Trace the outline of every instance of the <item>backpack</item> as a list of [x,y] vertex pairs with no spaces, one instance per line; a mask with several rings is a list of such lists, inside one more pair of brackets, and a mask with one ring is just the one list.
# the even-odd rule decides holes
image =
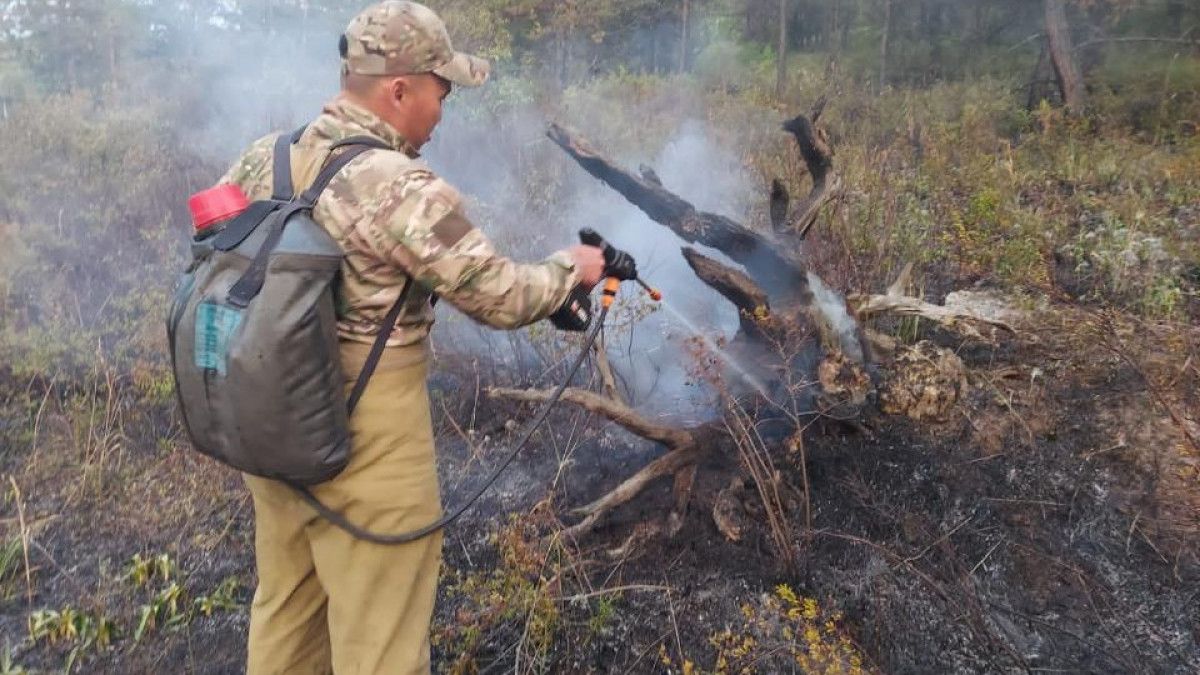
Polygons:
[[333,478],[348,465],[350,448],[349,417],[382,354],[412,283],[410,276],[388,314],[350,394],[346,395],[339,355],[334,294],[344,254],[339,245],[311,216],[318,197],[337,173],[360,154],[374,148],[392,150],[382,141],[361,135],[336,142],[312,185],[294,197],[290,146],[298,140],[304,128],[279,137],[274,145],[272,198],[254,202],[209,240],[193,245],[193,260],[181,278],[167,317],[167,333],[177,394],[187,432],[195,449],[238,470],[298,486],[313,485]]

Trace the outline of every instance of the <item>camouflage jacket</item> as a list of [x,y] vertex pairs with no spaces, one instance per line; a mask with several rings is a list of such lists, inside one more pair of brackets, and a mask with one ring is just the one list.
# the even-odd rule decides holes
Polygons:
[[[371,150],[354,159],[335,177],[317,202],[313,217],[334,237],[345,252],[337,299],[340,338],[371,343],[410,273],[416,280],[387,345],[414,345],[427,339],[433,320],[432,295],[440,296],[477,321],[498,328],[515,328],[538,321],[559,309],[579,279],[571,258],[562,251],[537,264],[520,264],[498,254],[486,236],[465,217],[460,193],[418,160],[416,152],[396,131],[372,113],[348,101],[336,98],[306,130],[292,151],[293,175],[299,192],[314,178],[332,143],[350,136],[367,135],[379,138],[398,151]],[[219,182],[238,184],[252,201],[271,198],[274,134],[256,141],[236,162]]]

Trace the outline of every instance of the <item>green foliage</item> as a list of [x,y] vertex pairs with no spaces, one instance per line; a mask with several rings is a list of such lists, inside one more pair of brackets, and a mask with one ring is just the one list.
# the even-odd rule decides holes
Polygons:
[[192,597],[184,584],[183,575],[177,563],[166,553],[145,557],[138,553],[131,558],[121,576],[121,580],[137,589],[151,591],[147,601],[139,606],[132,636],[135,641],[139,641],[145,636],[156,631],[177,628],[190,622],[198,615],[208,617],[218,612],[237,610],[241,605],[237,597],[241,582],[234,576],[227,577],[209,592]]
[[494,60],[510,60],[513,56],[513,44],[514,36],[507,12],[508,6],[514,4],[506,0],[462,1],[447,0],[428,4],[444,18],[456,48]]
[[164,287],[181,261],[183,230],[169,225],[187,226],[182,206],[190,185],[198,184],[187,164],[196,164],[179,152],[175,132],[164,118],[164,108],[111,106],[98,115],[90,96],[56,96],[20,105],[0,125],[9,159],[0,169],[0,193],[6,194],[5,215],[16,225],[0,234],[5,245],[0,273],[0,304],[6,317],[0,332],[0,354],[18,373],[92,370],[98,358],[124,366],[137,362],[162,364],[160,327],[146,319],[159,317],[167,295]]
[[1107,48],[1104,60],[1088,75],[1095,84],[1091,102],[1097,114],[1143,134],[1158,143],[1185,143],[1196,134],[1199,120],[1194,113],[1200,105],[1200,59],[1184,56],[1177,49],[1154,44],[1124,45],[1118,44]]
[[8,599],[14,593],[14,583],[18,578],[23,565],[23,556],[24,546],[22,540],[18,537],[11,537],[0,542],[0,601]]
[[139,588],[143,588],[156,579],[164,583],[169,583],[177,575],[178,569],[176,564],[166,552],[158,555],[145,558],[139,553],[135,553],[122,576],[123,580]]
[[594,612],[588,620],[588,632],[593,635],[602,635],[608,632],[611,624],[616,614],[616,609],[619,598],[619,594],[605,594],[598,598]]
[[172,582],[153,594],[148,603],[144,604],[139,608],[136,626],[133,632],[133,639],[138,642],[146,634],[158,629],[168,629],[177,627],[187,622],[190,617],[186,611],[181,611],[186,605],[184,588],[176,582]]
[[219,611],[235,611],[242,605],[236,597],[241,587],[241,582],[237,577],[231,576],[226,578],[210,593],[196,597],[193,601],[194,610],[204,616],[210,616]]
[[[69,673],[77,660],[93,649],[105,649],[127,638],[136,642],[156,632],[180,629],[200,617],[211,617],[218,613],[236,611],[242,607],[240,580],[235,576],[227,577],[207,592],[194,595],[188,588],[187,576],[168,553],[144,556],[139,553],[133,556],[116,579],[131,591],[144,597],[132,617],[113,617],[102,611],[86,611],[69,605],[58,609],[42,608],[31,612],[27,618],[28,635],[33,645],[67,646],[71,648],[63,668]],[[12,569],[11,557],[20,553],[20,540],[14,545],[8,541],[0,549],[0,570]],[[0,652],[0,672],[21,672],[21,670],[4,671],[4,654]],[[132,625],[128,634],[123,627]],[[5,574],[0,572],[0,585]]]
[[30,639],[36,643],[43,641],[53,644],[61,642],[77,644],[85,649],[93,645],[102,648],[108,646],[119,634],[119,628],[115,621],[108,617],[89,613],[68,606],[58,610],[44,609],[36,610],[29,615],[28,624]]
[[659,647],[659,662],[671,672],[699,675],[706,672],[716,675],[746,675],[759,672],[782,672],[794,670],[825,675],[863,675],[871,671],[861,649],[851,639],[844,627],[842,613],[826,611],[815,599],[799,596],[788,584],[779,584],[771,594],[765,594],[756,602],[742,604],[742,625],[728,627],[710,634],[709,641],[716,653],[710,670],[704,670],[683,655],[672,655],[664,644]]

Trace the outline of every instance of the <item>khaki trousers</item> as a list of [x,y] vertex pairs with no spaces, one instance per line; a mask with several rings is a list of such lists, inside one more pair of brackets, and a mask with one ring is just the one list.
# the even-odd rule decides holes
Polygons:
[[[405,545],[380,545],[356,539],[322,519],[288,487],[278,482],[246,475],[245,479],[253,498],[256,522],[255,539],[258,584],[251,607],[247,670],[250,675],[425,673],[430,671],[429,633],[441,560],[442,532]],[[425,346],[387,349],[351,419],[353,442],[349,466],[337,477],[311,490],[324,504],[345,514],[355,525],[383,533],[397,533],[424,526],[442,514],[427,393]],[[348,391],[370,346],[344,342],[341,350]]]

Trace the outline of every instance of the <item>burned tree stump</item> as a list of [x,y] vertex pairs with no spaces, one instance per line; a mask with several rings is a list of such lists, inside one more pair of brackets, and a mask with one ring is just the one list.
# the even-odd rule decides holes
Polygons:
[[783,128],[794,136],[813,182],[811,190],[797,210],[797,215],[790,226],[801,240],[816,222],[822,208],[837,196],[841,188],[841,177],[833,171],[832,152],[824,132],[817,124],[827,101],[823,98],[814,106],[810,119],[800,115],[784,123]]
[[[769,207],[772,232],[757,232],[725,216],[701,211],[666,188],[651,166],[641,165],[636,176],[599,152],[587,140],[557,124],[550,125],[547,135],[583,168],[685,241],[719,249],[744,268],[739,270],[685,246],[680,251],[697,277],[734,305],[740,314],[739,330],[731,346],[756,350],[775,380],[747,399],[728,395],[724,418],[684,429],[653,423],[613,397],[578,389],[566,389],[562,400],[613,421],[632,433],[665,446],[666,452],[593,502],[572,511],[582,519],[565,531],[576,538],[592,530],[607,513],[630,501],[658,479],[673,477],[673,504],[663,524],[643,523],[617,551],[626,553],[650,532],[677,533],[691,498],[699,460],[707,456],[734,457],[762,503],[764,517],[756,520],[770,530],[771,544],[782,561],[794,560],[795,546],[786,514],[795,502],[770,458],[775,445],[803,448],[802,433],[814,416],[828,417],[849,428],[864,430],[857,420],[875,388],[863,367],[868,350],[844,299],[829,290],[805,264],[801,244],[824,208],[840,194],[842,180],[833,169],[832,150],[823,131],[816,124],[825,105],[822,99],[809,116],[799,115],[782,126],[793,138],[814,184],[792,215],[788,190],[778,179],[772,182]],[[921,315],[972,336],[971,323],[1012,330],[1004,322],[967,309],[933,305],[904,294],[908,270],[884,295],[851,296],[859,315],[886,312]],[[712,510],[716,525],[728,538],[739,539],[743,531],[725,507],[736,491],[730,487]],[[533,402],[548,400],[552,391],[493,388],[488,396]],[[811,528],[811,510],[807,505],[807,476],[804,472],[805,523]],[[764,432],[778,418],[784,427]]]

